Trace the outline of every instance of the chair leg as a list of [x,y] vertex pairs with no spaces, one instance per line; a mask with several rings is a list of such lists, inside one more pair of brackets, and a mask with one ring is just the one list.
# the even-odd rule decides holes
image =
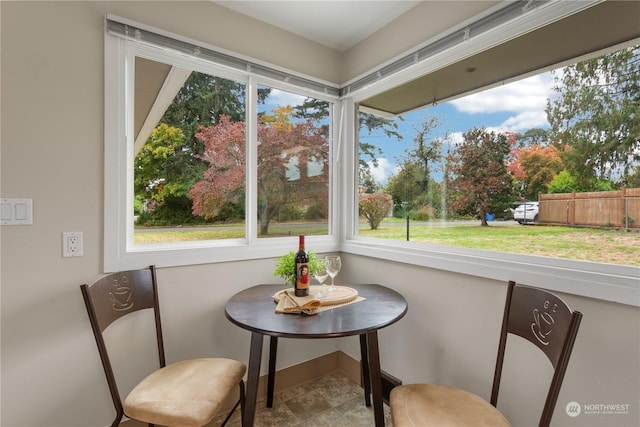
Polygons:
[[239,384],[240,391],[240,395],[239,399],[235,404],[231,411],[230,411],[225,419],[221,425],[221,427],[224,427],[239,405],[240,405],[241,409],[241,420],[243,419],[244,413],[244,402],[245,398],[244,387],[244,382],[241,380]]
[[122,408],[116,405],[116,412],[117,412],[116,416],[111,425],[111,427],[118,427],[120,424],[124,415],[124,412]]
[[240,397],[241,417],[241,421],[245,420],[244,419],[245,398],[245,387],[244,382],[242,379],[240,382]]

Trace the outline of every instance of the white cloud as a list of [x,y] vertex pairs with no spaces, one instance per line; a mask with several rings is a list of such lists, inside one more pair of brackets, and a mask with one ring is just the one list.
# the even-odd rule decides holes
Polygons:
[[306,97],[289,92],[284,91],[276,89],[272,89],[269,95],[269,104],[272,104],[282,106],[296,106],[301,105],[304,101]]
[[374,178],[378,183],[385,184],[389,176],[394,175],[397,171],[397,166],[393,163],[389,162],[388,158],[378,158],[377,160],[378,166],[374,166],[372,162],[368,162],[371,173]]
[[453,132],[448,135],[448,141],[450,145],[458,145],[462,144],[464,140],[463,136],[463,132]]
[[542,127],[547,125],[545,109],[547,100],[552,93],[553,79],[551,73],[545,73],[534,76],[462,98],[450,102],[458,111],[471,114],[513,112],[515,115],[504,121],[500,127],[516,131],[524,130],[534,127]]
[[534,128],[544,127],[544,126],[548,125],[547,116],[544,110],[538,111],[526,111],[518,114],[504,121],[500,126],[507,129],[519,131]]

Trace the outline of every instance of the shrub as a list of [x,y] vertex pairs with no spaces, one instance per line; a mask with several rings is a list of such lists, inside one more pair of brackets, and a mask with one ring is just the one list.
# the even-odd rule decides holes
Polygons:
[[435,215],[434,209],[428,205],[424,205],[416,210],[412,211],[410,215],[411,219],[418,221],[427,221],[433,219]]
[[381,222],[390,211],[392,206],[392,198],[390,195],[381,193],[375,193],[373,194],[361,194],[359,201],[359,209],[360,215],[365,217],[367,220],[371,229],[376,230]]
[[323,218],[324,216],[321,209],[319,204],[315,203],[308,207],[308,208],[305,214],[305,219],[310,220],[317,220]]
[[285,205],[279,210],[278,217],[278,221],[293,221],[298,220],[302,218],[304,213],[303,210],[293,205]]

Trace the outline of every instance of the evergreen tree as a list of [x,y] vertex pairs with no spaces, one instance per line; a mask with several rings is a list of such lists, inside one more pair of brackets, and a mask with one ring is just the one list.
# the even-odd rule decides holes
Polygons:
[[560,71],[554,71],[556,84],[554,88],[558,95],[555,99],[549,100],[546,109],[548,120],[551,125],[550,136],[551,142],[559,149],[564,165],[577,181],[577,185],[582,188],[595,189],[598,180],[613,180],[624,181],[640,161],[640,46],[634,46],[566,67]]

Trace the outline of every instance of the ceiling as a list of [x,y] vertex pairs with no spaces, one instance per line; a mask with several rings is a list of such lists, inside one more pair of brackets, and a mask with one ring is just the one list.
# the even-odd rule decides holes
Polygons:
[[[520,76],[555,66],[571,59],[640,37],[640,1],[613,1],[609,0],[591,7],[586,10],[484,51],[362,101],[361,106],[382,114],[395,115],[418,108],[431,103],[448,99],[485,87],[501,83]],[[210,0],[224,7],[299,35],[339,51],[344,52],[424,1],[445,1],[441,0],[420,0],[416,1],[400,0],[280,0],[226,1]],[[531,4],[534,9],[537,4],[553,3],[546,0],[530,0],[513,3],[514,10],[525,4],[523,11]]]
[[421,1],[397,0],[376,0],[372,1],[354,0],[341,0],[275,1],[271,0],[253,1],[225,1],[211,0],[216,3],[232,10],[291,32],[341,52],[346,51],[418,4]]

